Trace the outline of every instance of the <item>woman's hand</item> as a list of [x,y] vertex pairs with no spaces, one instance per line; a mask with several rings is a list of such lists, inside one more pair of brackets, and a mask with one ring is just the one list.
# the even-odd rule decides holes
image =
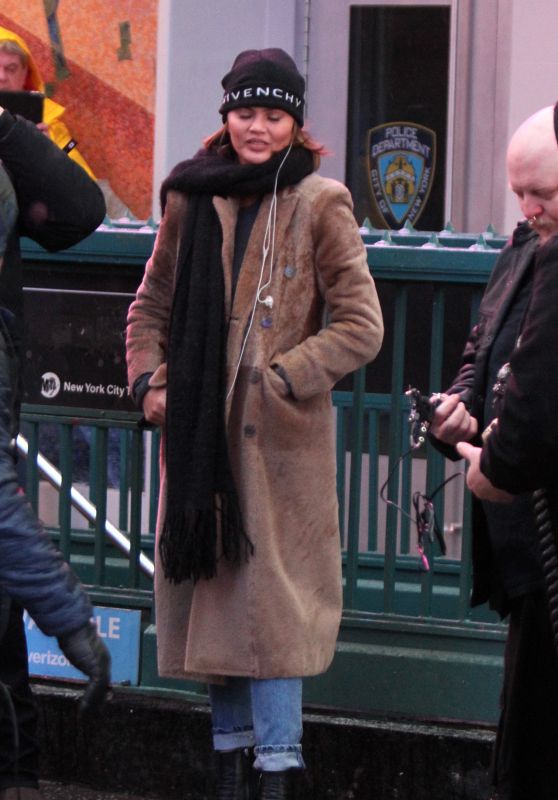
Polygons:
[[456,449],[461,456],[469,461],[469,467],[467,473],[467,485],[470,490],[478,498],[482,500],[498,503],[509,503],[513,500],[513,496],[506,492],[495,487],[482,472],[480,468],[480,459],[482,448],[474,446],[466,442],[461,442],[457,444]]
[[145,394],[143,402],[143,411],[145,419],[150,423],[157,426],[162,426],[165,424],[166,412],[166,400],[167,392],[166,387],[159,388],[151,387]]
[[428,432],[437,439],[447,445],[455,445],[459,442],[468,441],[476,435],[478,429],[477,420],[470,415],[457,393],[452,395],[442,395],[442,401],[436,410]]

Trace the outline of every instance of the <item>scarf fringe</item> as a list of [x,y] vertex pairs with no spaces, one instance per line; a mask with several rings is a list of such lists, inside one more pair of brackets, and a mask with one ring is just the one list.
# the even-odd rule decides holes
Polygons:
[[221,523],[222,546],[223,556],[232,566],[237,566],[248,561],[254,553],[254,546],[244,528],[242,517],[237,497],[221,493],[219,497],[219,509],[218,513]]
[[186,509],[167,514],[159,544],[159,552],[165,578],[174,584],[178,584],[186,580],[197,582],[200,578],[211,579],[217,575],[217,545],[219,524],[221,529],[221,546],[223,558],[233,566],[237,566],[248,561],[254,552],[254,546],[243,527],[241,513],[237,500],[227,495],[219,495],[218,509]]

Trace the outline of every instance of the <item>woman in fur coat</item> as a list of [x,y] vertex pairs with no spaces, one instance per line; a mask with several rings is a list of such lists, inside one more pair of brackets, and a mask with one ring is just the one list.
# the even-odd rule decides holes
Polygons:
[[215,749],[218,753],[218,797],[222,800],[246,796],[252,746],[261,799],[288,797],[288,775],[302,767],[302,678],[326,671],[333,657],[342,606],[332,387],[343,376],[375,358],[384,334],[381,312],[347,188],[315,174],[323,149],[303,129],[304,80],[292,59],[280,49],[242,51],[223,80],[222,127],[193,158],[177,165],[162,185],[163,217],[152,257],[128,317],[127,353],[131,391],[148,421],[164,428],[155,592],[160,675],[201,680],[209,684]]

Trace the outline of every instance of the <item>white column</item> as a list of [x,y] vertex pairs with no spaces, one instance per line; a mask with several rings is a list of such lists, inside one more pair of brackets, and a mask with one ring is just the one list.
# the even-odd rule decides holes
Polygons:
[[220,127],[221,121],[218,113],[222,92],[220,80],[231,67],[234,58],[241,50],[280,47],[295,55],[295,36],[296,0],[204,0],[159,0],[155,127],[154,175],[153,190],[153,215],[158,220],[160,215],[158,195],[161,182],[176,163],[192,156],[201,145],[202,139]]
[[[508,141],[520,123],[537,110],[548,105],[553,105],[558,99],[558,63],[556,53],[556,32],[558,28],[558,3],[554,0],[513,0],[511,11],[511,23],[509,87],[508,127],[507,136]],[[518,206],[516,198],[506,186],[501,186],[502,192],[506,192],[505,230],[511,232],[521,215]]]

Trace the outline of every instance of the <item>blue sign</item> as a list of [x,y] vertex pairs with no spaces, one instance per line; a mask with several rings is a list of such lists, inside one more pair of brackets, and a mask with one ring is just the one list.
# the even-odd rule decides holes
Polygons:
[[[140,645],[140,632],[141,612],[137,610],[129,610],[105,607],[94,607],[94,617],[99,634],[110,652],[112,661],[112,684],[138,685]],[[32,618],[25,612],[25,627],[28,649],[29,673],[34,676],[73,680],[85,680],[84,675],[70,664],[60,649],[55,638],[45,636],[38,628]]]
[[372,197],[378,213],[388,228],[400,227],[406,220],[414,224],[422,212],[428,199],[434,178],[436,150],[436,135],[434,131],[418,124],[409,122],[394,122],[377,126],[369,130],[367,148],[369,177]]

